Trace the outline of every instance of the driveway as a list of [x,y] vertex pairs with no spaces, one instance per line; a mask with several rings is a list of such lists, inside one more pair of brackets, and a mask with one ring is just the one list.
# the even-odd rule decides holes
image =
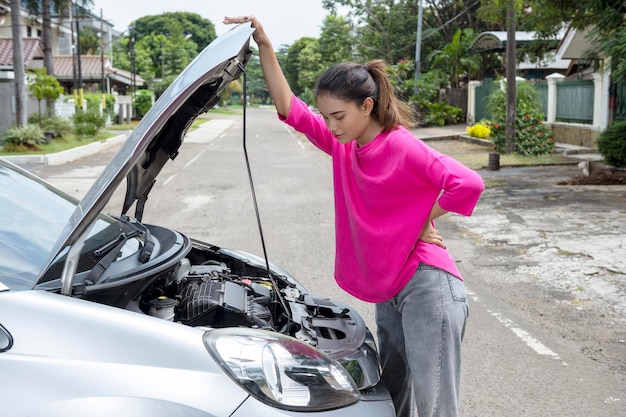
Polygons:
[[[505,168],[495,171],[479,171],[485,181],[486,189],[472,217],[446,216],[437,225],[452,237],[448,246],[459,246],[459,252],[464,253],[470,241],[472,245],[471,253],[465,256],[460,268],[473,276],[480,270],[480,280],[539,325],[567,340],[582,342],[582,353],[620,373],[626,372],[626,235],[623,230],[626,223],[626,186],[579,186],[557,185],[563,180],[580,174],[580,169],[575,164],[557,166]],[[437,142],[431,142],[432,147],[437,147]]]

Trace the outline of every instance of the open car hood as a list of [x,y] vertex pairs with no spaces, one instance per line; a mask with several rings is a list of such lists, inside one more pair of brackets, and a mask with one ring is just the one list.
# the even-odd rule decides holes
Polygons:
[[119,185],[126,177],[127,189],[122,214],[126,213],[132,205],[136,203],[136,216],[141,217],[144,203],[159,173],[167,161],[176,157],[188,129],[196,117],[212,108],[219,100],[219,94],[230,82],[240,77],[252,53],[249,47],[249,42],[254,29],[247,23],[235,27],[210,43],[179,75],[142,119],[78,205],[53,248],[47,267],[43,269],[42,275],[63,250],[84,239]]

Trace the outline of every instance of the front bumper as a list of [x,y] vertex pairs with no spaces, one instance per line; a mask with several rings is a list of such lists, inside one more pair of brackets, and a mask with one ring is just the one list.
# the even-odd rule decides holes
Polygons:
[[267,405],[259,401],[250,396],[230,417],[245,417],[254,416],[275,417],[303,417],[307,416],[318,417],[396,417],[395,410],[388,391],[381,383],[376,388],[363,392],[360,400],[356,403],[350,406],[334,410],[319,412],[299,412],[283,410]]

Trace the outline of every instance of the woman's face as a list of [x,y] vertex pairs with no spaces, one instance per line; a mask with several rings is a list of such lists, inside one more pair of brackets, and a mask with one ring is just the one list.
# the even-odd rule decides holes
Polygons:
[[317,105],[319,110],[325,121],[327,126],[337,140],[342,144],[346,144],[356,139],[359,145],[364,145],[372,139],[367,133],[370,126],[371,120],[370,116],[373,103],[371,98],[366,99],[360,106],[353,102],[336,98],[329,94],[322,94],[317,97]]

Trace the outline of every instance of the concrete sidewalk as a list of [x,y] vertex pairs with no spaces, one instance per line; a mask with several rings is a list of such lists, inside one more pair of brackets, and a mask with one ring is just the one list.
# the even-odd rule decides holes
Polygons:
[[[23,155],[7,155],[2,157],[18,165],[59,165],[87,156],[95,154],[120,145],[129,137],[130,131],[105,140],[93,142],[82,146],[51,154]],[[230,119],[211,119],[192,131],[188,132],[185,138],[185,142],[192,143],[202,143],[207,142],[220,135],[232,126],[235,120]]]

